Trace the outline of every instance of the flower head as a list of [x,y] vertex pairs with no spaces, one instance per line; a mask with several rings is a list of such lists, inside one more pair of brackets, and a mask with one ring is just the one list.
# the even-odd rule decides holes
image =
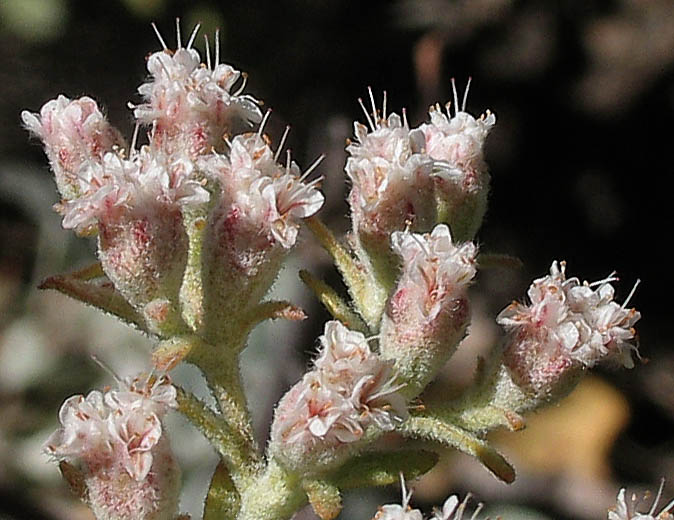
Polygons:
[[219,63],[219,42],[216,34],[216,59],[213,65],[207,52],[207,64],[202,64],[200,54],[190,46],[198,30],[197,25],[186,48],[181,47],[179,38],[177,51],[170,51],[157,32],[164,49],[154,53],[148,58],[147,68],[152,78],[138,88],[145,102],[135,107],[134,115],[139,122],[153,126],[153,140],[171,149],[182,149],[193,157],[209,151],[211,147],[222,148],[223,137],[240,126],[249,126],[260,121],[262,115],[256,99],[248,95],[241,95],[245,82],[233,93],[232,90],[242,77],[242,73],[228,65]]
[[550,269],[550,274],[534,281],[528,291],[530,304],[513,303],[500,313],[496,320],[510,332],[509,345],[506,350],[506,362],[519,380],[539,390],[549,385],[573,367],[591,367],[601,360],[614,360],[629,368],[633,367],[632,352],[637,349],[633,342],[636,332],[633,326],[640,318],[640,313],[635,309],[627,309],[628,300],[621,305],[613,301],[614,291],[611,282],[617,280],[612,277],[593,283],[581,282],[576,278],[567,278],[565,272],[566,264],[554,261]]
[[23,110],[21,117],[27,129],[42,140],[53,171],[59,192],[64,200],[70,200],[78,197],[87,189],[79,175],[81,168],[89,164],[100,164],[105,154],[112,151],[114,147],[124,148],[124,141],[119,131],[109,123],[94,100],[88,97],[72,100],[60,94],[56,99],[48,101],[41,109],[39,115]]
[[327,466],[337,464],[350,450],[349,445],[359,440],[369,426],[375,425],[382,430],[391,430],[396,423],[407,416],[405,399],[398,393],[400,386],[395,384],[395,377],[391,369],[391,364],[381,360],[370,350],[366,339],[361,333],[349,330],[336,320],[326,323],[324,335],[320,337],[321,349],[314,368],[283,397],[278,406],[272,428],[272,449],[275,455],[288,466],[308,472],[323,469]]
[[93,391],[87,396],[74,396],[65,401],[59,413],[60,428],[45,443],[45,452],[56,460],[69,462],[79,468],[87,488],[86,499],[97,517],[123,520],[172,518],[178,503],[176,493],[179,486],[179,470],[173,458],[162,427],[162,419],[169,408],[177,408],[176,391],[167,378],[143,375],[121,382],[118,389],[104,392]]
[[475,276],[477,248],[473,243],[454,244],[447,225],[441,224],[436,226],[430,234],[416,234],[408,232],[395,232],[392,236],[392,247],[402,260],[401,275],[389,300],[382,320],[380,346],[381,356],[396,361],[396,368],[409,384],[404,391],[416,395],[423,389],[456,349],[465,332],[469,319],[467,289]]

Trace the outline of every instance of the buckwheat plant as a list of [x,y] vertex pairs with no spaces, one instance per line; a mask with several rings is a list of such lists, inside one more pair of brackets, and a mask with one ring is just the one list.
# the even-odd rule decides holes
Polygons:
[[[50,277],[41,284],[119,318],[153,339],[153,372],[118,382],[118,388],[68,398],[59,412],[60,426],[43,448],[99,520],[177,519],[180,473],[164,431],[163,416],[173,408],[188,417],[221,456],[205,500],[204,519],[287,520],[308,502],[323,520],[338,517],[343,489],[395,483],[401,473],[409,480],[429,471],[437,461],[436,449],[450,446],[477,458],[495,477],[509,483],[515,479],[515,469],[486,441],[486,433],[502,427],[515,431],[525,427],[524,414],[555,402],[569,393],[588,369],[607,360],[632,368],[639,311],[614,301],[613,276],[591,283],[567,275],[565,262],[552,262],[550,272],[532,282],[527,300],[509,305],[496,318],[505,330],[505,340],[486,359],[465,394],[436,407],[423,406],[422,392],[460,345],[471,322],[469,287],[480,269],[503,257],[479,253],[474,239],[486,210],[490,180],[483,154],[485,140],[497,120],[490,111],[477,118],[466,112],[466,96],[430,109],[428,122],[411,128],[405,113],[387,113],[386,94],[379,110],[370,90],[364,125],[356,121],[345,168],[351,187],[348,198],[352,228],[344,241],[338,240],[316,216],[325,201],[313,172],[320,160],[303,170],[283,150],[286,133],[276,146],[264,132],[267,117],[256,98],[243,92],[247,75],[220,61],[217,32],[213,57],[206,38],[205,64],[193,46],[198,26],[184,46],[178,24],[176,50],[171,50],[154,27],[162,47],[147,58],[148,80],[137,89],[142,101],[131,106],[136,123],[130,142],[110,124],[94,99],[59,96],[34,113],[22,112],[24,126],[43,142],[62,201],[54,208],[63,216],[63,227],[97,240],[98,262],[77,272]],[[264,319],[302,320],[305,313],[290,302],[265,300],[304,223],[333,259],[348,289],[349,300],[305,270],[299,274],[333,316],[318,339],[321,348],[311,368],[278,402],[265,450],[255,442],[238,362],[251,330]],[[217,404],[213,408],[171,382],[168,372],[181,362],[199,367]],[[382,506],[376,519],[422,519],[404,490],[402,505]],[[391,431],[423,448],[384,451],[374,442]],[[466,505],[452,496],[432,518],[461,520]],[[653,518],[632,512],[622,493],[612,519]]]

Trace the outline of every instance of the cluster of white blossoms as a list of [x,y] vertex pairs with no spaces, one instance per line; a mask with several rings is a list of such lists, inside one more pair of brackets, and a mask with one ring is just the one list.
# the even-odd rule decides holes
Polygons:
[[373,425],[384,431],[392,430],[396,424],[407,417],[406,401],[400,394],[391,363],[382,360],[371,351],[363,334],[349,329],[336,320],[326,323],[324,335],[319,338],[321,350],[313,368],[279,402],[272,427],[272,452],[275,457],[290,468],[306,472],[323,470],[329,465],[335,465],[351,452],[350,446],[360,440],[369,426]]
[[394,232],[391,239],[393,251],[402,259],[401,275],[387,305],[382,321],[380,333],[380,350],[383,358],[396,360],[397,369],[410,384],[406,391],[414,395],[422,390],[452,354],[463,337],[469,321],[469,306],[467,290],[477,271],[476,261],[477,247],[471,242],[460,244],[453,243],[449,228],[443,224],[438,224],[430,234],[417,234],[409,232]]
[[118,389],[111,389],[103,393],[94,390],[85,397],[81,395],[72,396],[64,402],[59,413],[60,428],[45,443],[45,452],[57,460],[73,464],[80,473],[87,489],[86,499],[98,518],[170,518],[176,508],[180,479],[180,471],[173,457],[163,430],[162,420],[168,409],[177,408],[176,390],[165,375],[159,378],[145,374],[121,382]]
[[671,520],[674,516],[671,512],[674,508],[674,500],[667,505],[658,513],[655,513],[662,494],[664,483],[664,479],[663,479],[657,494],[653,502],[651,507],[647,513],[636,512],[643,499],[634,494],[626,498],[626,492],[624,488],[620,490],[617,499],[617,504],[608,514],[608,520]]
[[593,283],[581,282],[576,278],[566,278],[564,262],[559,263],[554,261],[550,269],[550,274],[534,281],[528,291],[530,305],[514,302],[502,311],[496,320],[511,333],[506,352],[506,362],[513,371],[535,387],[545,384],[572,367],[591,367],[601,360],[614,360],[629,368],[633,367],[632,353],[637,350],[634,343],[636,332],[633,326],[640,318],[640,314],[635,308],[627,308],[629,298],[621,305],[613,301],[614,290],[610,282],[615,281],[612,277]]

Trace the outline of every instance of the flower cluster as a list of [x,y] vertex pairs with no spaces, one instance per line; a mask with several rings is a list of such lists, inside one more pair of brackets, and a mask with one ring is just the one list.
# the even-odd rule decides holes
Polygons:
[[581,282],[576,278],[566,278],[564,261],[560,264],[554,261],[550,269],[550,274],[534,281],[528,291],[530,305],[514,302],[500,313],[497,320],[510,334],[505,356],[506,362],[518,382],[537,392],[546,391],[571,369],[591,367],[601,360],[614,360],[629,368],[633,367],[632,352],[637,349],[633,342],[636,335],[633,325],[639,320],[640,314],[635,308],[627,309],[629,299],[620,305],[614,301],[614,289],[610,282],[615,281],[612,277],[593,283]]
[[232,90],[242,76],[241,72],[226,64],[219,64],[219,43],[216,36],[216,52],[215,63],[211,64],[210,55],[207,53],[207,64],[202,64],[200,54],[191,47],[198,28],[193,32],[186,48],[182,48],[180,40],[176,52],[170,51],[157,32],[164,49],[149,55],[147,67],[152,79],[137,89],[146,102],[135,107],[134,116],[140,123],[152,126],[153,139],[172,150],[180,149],[195,157],[207,152],[212,148],[222,149],[224,135],[260,122],[262,115],[256,99],[249,95],[241,95],[245,82],[232,94]]
[[272,446],[274,455],[287,466],[307,472],[321,470],[339,463],[372,424],[383,431],[393,430],[395,424],[407,416],[406,401],[399,393],[400,385],[396,384],[391,363],[383,361],[371,351],[363,334],[350,330],[337,321],[331,321],[326,324],[324,335],[320,336],[321,350],[313,368],[279,402],[272,428]]
[[396,360],[398,370],[410,382],[414,382],[405,390],[415,395],[421,391],[450,356],[464,335],[469,319],[469,306],[466,292],[476,273],[476,246],[471,242],[460,244],[453,243],[449,228],[444,223],[436,226],[430,234],[416,234],[408,232],[393,232],[392,237],[392,247],[402,260],[402,272],[383,316],[380,333],[380,343],[381,353],[384,358]]
[[169,409],[177,407],[176,391],[167,377],[142,376],[121,381],[118,389],[112,389],[105,392],[93,391],[86,396],[76,395],[66,400],[59,411],[60,428],[46,441],[45,451],[57,460],[75,464],[82,475],[87,488],[87,500],[98,517],[127,519],[138,518],[171,518],[177,507],[177,492],[179,488],[180,474],[163,431],[162,419]]
[[386,98],[381,116],[377,110],[371,90],[372,116],[363,108],[370,128],[357,122],[354,131],[356,140],[346,148],[349,155],[345,169],[352,184],[349,200],[354,236],[358,246],[357,251],[362,262],[375,272],[375,277],[385,280],[392,278],[390,272],[395,270],[395,258],[391,258],[389,243],[391,233],[406,229],[419,232],[429,232],[436,223],[448,223],[454,236],[463,241],[473,239],[485,213],[489,178],[483,155],[484,142],[495,121],[495,116],[490,113],[477,119],[465,111],[465,99],[460,111],[455,88],[455,112],[452,117],[448,104],[447,117],[435,107],[430,108],[430,122],[411,130],[404,113],[402,118],[394,113],[386,116]]

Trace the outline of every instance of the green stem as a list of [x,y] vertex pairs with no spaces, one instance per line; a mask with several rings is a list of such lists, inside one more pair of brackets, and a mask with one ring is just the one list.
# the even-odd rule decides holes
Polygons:
[[307,497],[301,486],[301,482],[298,476],[290,473],[285,470],[272,459],[263,473],[256,478],[252,483],[241,492],[241,509],[237,520],[286,520],[291,518],[301,507],[307,503]]

